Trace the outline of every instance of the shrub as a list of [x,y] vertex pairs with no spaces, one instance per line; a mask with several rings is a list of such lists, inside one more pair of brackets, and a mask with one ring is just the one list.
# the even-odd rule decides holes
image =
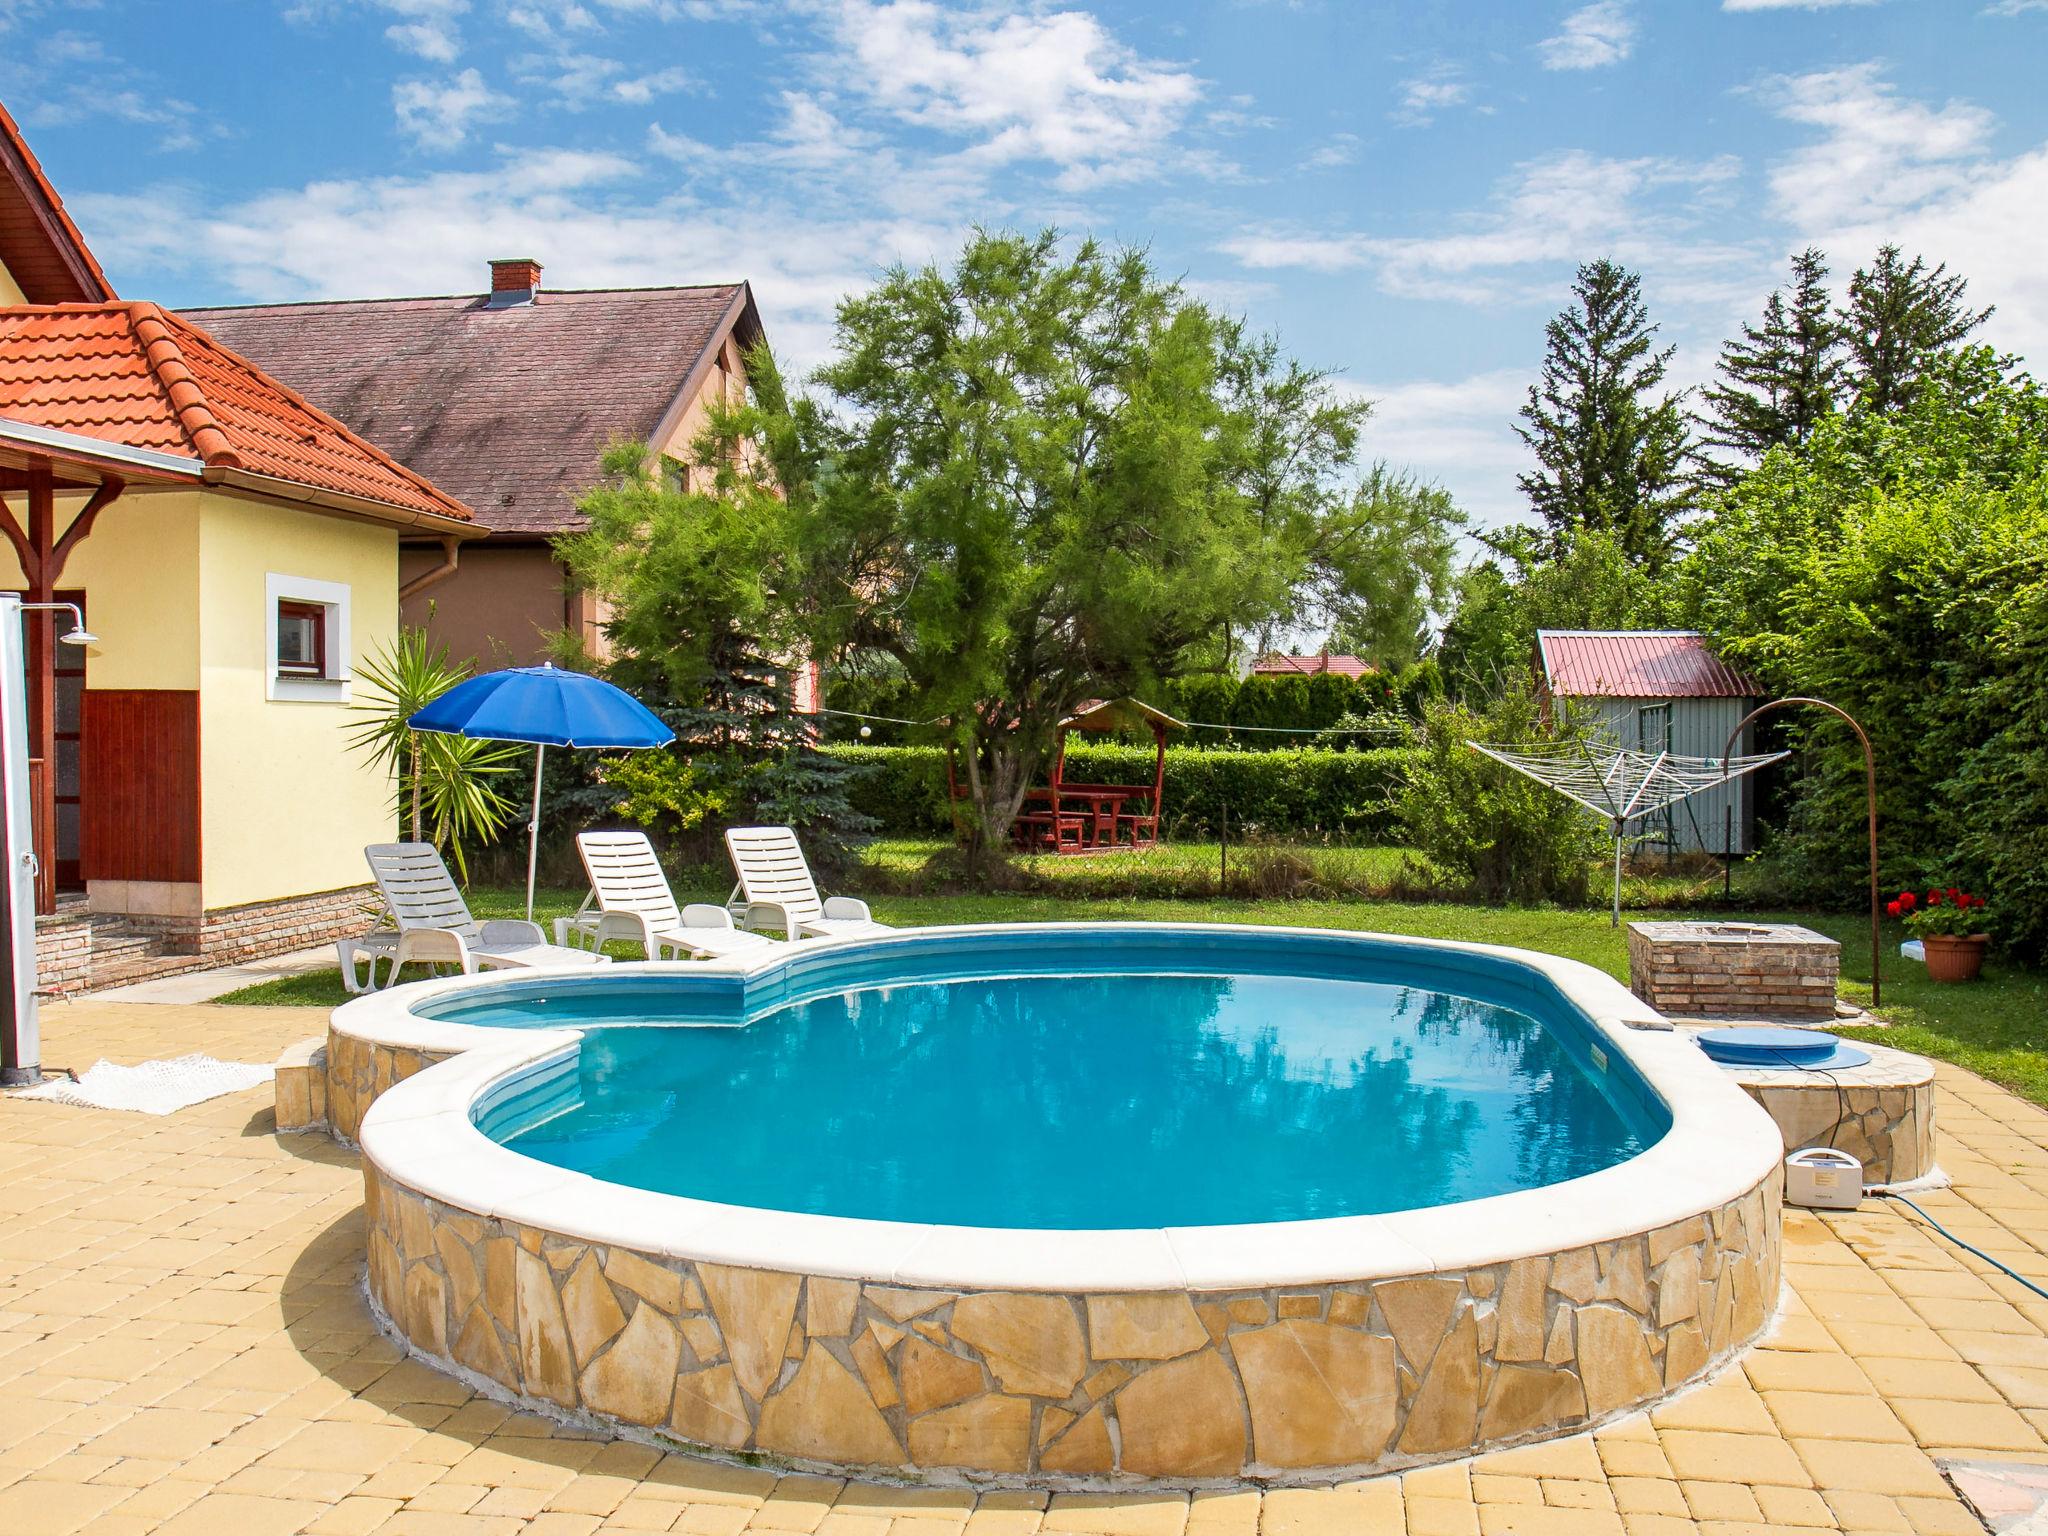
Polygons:
[[[1477,707],[1437,699],[1425,710],[1422,749],[1405,757],[1405,778],[1396,798],[1397,819],[1406,840],[1437,872],[1464,882],[1476,898],[1492,903],[1546,901],[1580,905],[1590,897],[1590,873],[1607,840],[1600,823],[1569,799],[1467,748],[1466,742],[1525,743],[1551,735],[1526,684],[1510,683],[1499,695]],[[1568,735],[1578,727],[1567,721],[1557,728]]]
[[[1227,825],[1231,836],[1318,833],[1368,841],[1385,841],[1394,829],[1390,800],[1414,749],[1394,747],[1349,752],[1308,747],[1243,752],[1172,746],[1166,754],[1165,810],[1168,835],[1215,837]],[[855,806],[891,832],[915,834],[950,831],[945,754],[939,747],[828,747],[830,756],[869,768],[853,790]],[[1066,778],[1074,782],[1150,784],[1155,755],[1151,747],[1075,743],[1068,751]]]

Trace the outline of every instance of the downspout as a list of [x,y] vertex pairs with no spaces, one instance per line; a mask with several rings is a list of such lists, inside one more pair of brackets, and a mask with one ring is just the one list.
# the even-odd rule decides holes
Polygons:
[[401,604],[440,583],[455,573],[458,567],[460,539],[453,535],[446,535],[441,540],[443,553],[441,562],[400,586],[398,596]]

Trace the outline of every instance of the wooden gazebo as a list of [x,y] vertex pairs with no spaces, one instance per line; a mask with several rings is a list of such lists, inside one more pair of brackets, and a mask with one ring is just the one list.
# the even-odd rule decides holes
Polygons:
[[[1077,854],[1153,846],[1157,842],[1163,807],[1164,761],[1167,732],[1185,729],[1185,723],[1138,699],[1124,698],[1089,702],[1061,721],[1049,785],[1030,792],[1013,827],[1013,840],[1024,849]],[[1070,731],[1103,734],[1142,726],[1150,729],[1157,745],[1151,784],[1127,785],[1067,781],[1064,776],[1067,736]]]

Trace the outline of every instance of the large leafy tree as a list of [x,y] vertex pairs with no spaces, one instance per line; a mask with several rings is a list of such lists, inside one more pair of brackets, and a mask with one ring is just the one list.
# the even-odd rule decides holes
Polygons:
[[1922,256],[1906,261],[1897,245],[1885,244],[1870,267],[1855,272],[1840,320],[1850,356],[1849,378],[1855,394],[1868,408],[1889,414],[1905,407],[1934,360],[1958,347],[1994,313],[1993,309],[1972,310],[1966,303],[1967,281],[1939,264],[1930,268]]
[[1826,286],[1828,271],[1823,253],[1811,246],[1792,258],[1790,288],[1771,292],[1760,323],[1743,325],[1741,336],[1724,344],[1718,366],[1720,381],[1703,388],[1705,447],[1723,449],[1735,459],[1710,464],[1709,477],[1722,484],[1730,483],[1744,465],[1757,463],[1771,448],[1804,446],[1821,420],[1838,408],[1843,383],[1842,328]]
[[1530,388],[1517,431],[1539,463],[1517,481],[1557,546],[1579,529],[1611,533],[1631,563],[1655,570],[1672,553],[1678,521],[1692,504],[1687,472],[1694,452],[1682,394],[1660,391],[1676,346],[1659,347],[1636,274],[1609,259],[1582,264],[1573,285],[1573,302],[1546,327],[1546,353],[1540,380]]
[[1329,388],[1156,276],[1143,255],[1038,235],[977,233],[950,267],[897,268],[837,313],[838,356],[817,377],[837,397],[803,540],[810,576],[805,616],[821,652],[878,651],[895,660],[925,712],[944,720],[971,803],[970,849],[999,847],[1066,715],[1086,699],[1132,691],[1214,653],[1219,636],[1250,636],[1292,604],[1322,504],[1314,483],[1349,457],[1359,409],[1335,409]]

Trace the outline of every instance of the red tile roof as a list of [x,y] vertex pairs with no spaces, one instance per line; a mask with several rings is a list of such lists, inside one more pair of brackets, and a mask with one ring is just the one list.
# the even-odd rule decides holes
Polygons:
[[695,391],[728,333],[749,346],[761,333],[749,288],[744,284],[631,290],[541,291],[535,301],[493,308],[482,295],[311,303],[191,310],[185,313],[402,461],[464,499],[499,537],[547,537],[584,526],[573,504],[598,478],[601,450],[613,439],[648,441],[686,389]]
[[470,510],[179,317],[147,302],[0,307],[0,417],[121,444],[199,459],[211,471],[267,478],[447,520],[470,521]]
[[4,105],[0,105],[0,259],[29,302],[108,301],[116,295]]
[[1555,696],[1649,698],[1762,697],[1762,690],[1756,681],[1722,661],[1709,647],[1704,636],[1695,631],[1580,631],[1542,630],[1537,638],[1547,688]]
[[1312,656],[1271,654],[1259,658],[1251,669],[1253,675],[1310,675],[1329,673],[1356,678],[1374,674],[1378,669],[1372,664],[1356,656],[1323,652]]

